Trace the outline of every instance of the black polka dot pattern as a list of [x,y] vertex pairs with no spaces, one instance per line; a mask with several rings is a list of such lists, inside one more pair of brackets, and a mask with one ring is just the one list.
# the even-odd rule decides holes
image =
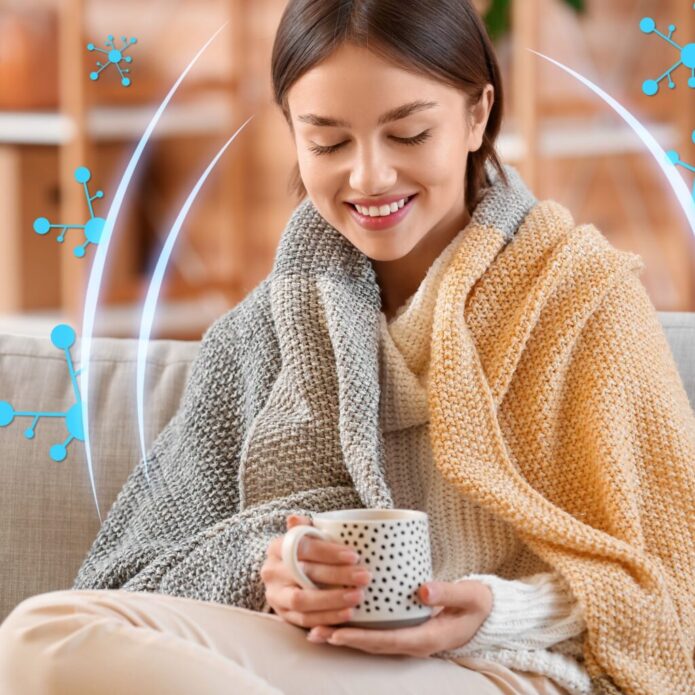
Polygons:
[[365,588],[365,597],[362,603],[357,605],[357,611],[366,616],[380,615],[386,618],[396,613],[405,618],[411,611],[422,610],[422,605],[416,595],[418,588],[432,578],[432,568],[428,526],[426,520],[381,520],[378,525],[367,522],[341,522],[339,535],[342,542],[360,555],[361,561],[369,570],[372,575],[371,583]]

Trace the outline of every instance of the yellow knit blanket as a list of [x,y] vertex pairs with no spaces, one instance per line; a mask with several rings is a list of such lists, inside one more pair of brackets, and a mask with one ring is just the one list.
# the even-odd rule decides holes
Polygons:
[[498,229],[471,225],[442,281],[435,306],[428,399],[433,456],[438,469],[463,493],[511,523],[528,547],[565,577],[584,611],[587,627],[584,655],[596,692],[661,695],[695,695],[695,418],[655,309],[638,277],[645,264],[639,255],[615,249],[593,225],[576,226],[568,210],[548,200],[535,206],[508,244]]

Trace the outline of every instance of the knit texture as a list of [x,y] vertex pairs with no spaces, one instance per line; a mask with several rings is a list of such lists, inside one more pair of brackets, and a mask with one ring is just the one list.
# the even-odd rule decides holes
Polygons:
[[[461,246],[442,280],[434,312],[428,397],[432,451],[437,470],[465,496],[513,526],[521,541],[566,580],[586,619],[585,663],[598,693],[695,693],[695,528],[695,418],[657,315],[637,275],[643,264],[639,256],[614,249],[594,226],[576,226],[568,212],[552,200],[537,204],[513,170],[509,187],[496,178],[476,208]],[[265,588],[259,574],[269,540],[286,531],[286,516],[349,508],[394,507],[383,465],[383,438],[379,425],[379,322],[381,298],[372,263],[305,201],[296,208],[281,238],[271,273],[238,305],[214,322],[204,335],[178,410],[125,481],[75,579],[74,588],[117,588],[165,593],[261,610]]]
[[514,526],[522,541],[564,577],[581,606],[589,632],[583,648],[587,667],[599,691],[638,693],[695,693],[693,654],[695,643],[695,525],[695,418],[657,315],[638,276],[645,264],[638,255],[617,250],[591,225],[576,227],[567,210],[550,200],[533,208],[510,243],[494,224],[473,224],[443,278],[434,315],[429,396],[431,437],[435,462],[442,475],[464,494]]
[[581,662],[581,634],[585,627],[580,608],[562,578],[520,542],[511,526],[470,501],[445,480],[433,464],[428,429],[427,381],[433,311],[441,279],[465,233],[463,228],[431,265],[416,292],[399,308],[391,322],[381,315],[381,386],[380,417],[385,449],[385,474],[396,506],[428,512],[434,579],[451,582],[474,578],[488,585],[493,593],[492,611],[471,640],[461,647],[434,654],[455,661],[467,655],[481,656],[518,670],[535,672],[548,676],[573,695],[585,695],[591,692],[590,677]]

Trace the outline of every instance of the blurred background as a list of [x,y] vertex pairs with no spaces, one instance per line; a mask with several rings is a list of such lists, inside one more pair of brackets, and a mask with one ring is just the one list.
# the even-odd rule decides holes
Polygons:
[[[279,238],[296,201],[288,191],[288,180],[295,158],[289,131],[271,96],[270,59],[273,37],[286,0],[0,0],[0,332],[47,337],[58,322],[69,322],[80,335],[86,284],[97,247],[88,245],[84,259],[73,256],[73,249],[85,242],[82,229],[68,230],[62,244],[55,229],[43,236],[34,232],[34,220],[44,217],[54,224],[85,224],[90,218],[83,186],[75,181],[76,168],[90,168],[89,192],[104,191],[93,203],[95,215],[105,217],[129,160],[152,115],[192,58],[219,27],[229,22],[189,74],[157,128],[131,184],[112,239],[100,295],[94,335],[137,338],[142,304],[162,242],[191,188],[219,148],[250,115],[255,116],[224,156],[194,205],[177,242],[159,302],[152,337],[197,340],[215,319],[236,304],[270,271]],[[662,81],[658,96],[644,96],[642,81],[656,78],[677,61],[677,51],[654,34],[647,36],[638,29],[641,18],[651,16],[664,34],[675,23],[674,41],[695,41],[695,13],[691,0],[481,0],[475,4],[485,18],[503,68],[506,96],[504,132],[497,145],[503,161],[517,165],[538,198],[553,198],[569,207],[578,223],[594,223],[615,246],[641,254],[647,264],[641,278],[659,311],[695,311],[695,238],[660,167],[641,141],[608,106],[580,83],[526,49],[533,48],[565,64],[597,83],[638,117],[666,150],[676,148],[682,160],[695,164],[693,91],[687,86],[689,71],[682,66],[673,72],[675,90]],[[89,41],[102,49],[109,34],[138,38],[129,50],[132,84],[124,89],[112,64],[95,82],[88,77],[102,55],[85,49]],[[695,174],[678,168],[691,191]]]

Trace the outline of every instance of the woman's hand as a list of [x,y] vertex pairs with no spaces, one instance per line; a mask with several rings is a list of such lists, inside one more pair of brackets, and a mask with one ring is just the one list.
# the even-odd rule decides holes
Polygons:
[[[267,549],[267,557],[259,573],[265,586],[265,599],[276,614],[295,626],[309,628],[319,625],[339,624],[351,619],[354,608],[364,599],[364,589],[371,579],[368,568],[359,562],[359,556],[341,543],[331,542],[307,535],[300,540],[297,555],[306,575],[315,583],[348,588],[329,588],[307,589],[297,583],[290,570],[282,560],[281,551],[284,534],[272,540]],[[291,515],[287,522],[288,530],[299,524],[312,525],[311,518]],[[354,556],[353,561],[345,555]]]
[[458,648],[470,641],[492,610],[492,593],[487,584],[474,580],[456,582],[430,582],[420,587],[419,597],[423,604],[434,606],[433,616],[425,622],[413,627],[394,629],[364,629],[351,627],[335,628],[328,626],[316,626],[310,632],[307,638],[313,641],[325,641],[329,644],[349,647],[376,654],[401,654],[420,657],[428,657],[440,651]]

